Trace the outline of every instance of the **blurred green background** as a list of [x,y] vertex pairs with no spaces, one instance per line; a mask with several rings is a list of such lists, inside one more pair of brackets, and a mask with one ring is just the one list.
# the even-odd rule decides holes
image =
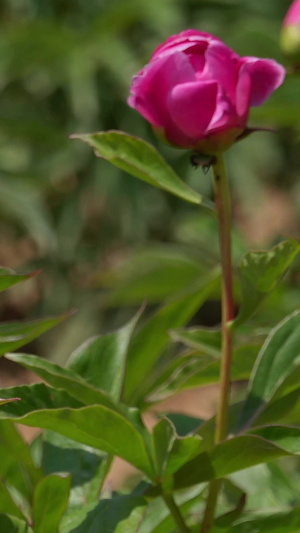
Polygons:
[[[81,142],[69,139],[70,133],[120,129],[141,137],[155,144],[181,177],[197,190],[211,197],[211,176],[190,168],[189,153],[164,147],[155,139],[149,126],[126,102],[132,77],[148,60],[154,48],[170,35],[191,27],[216,34],[240,54],[273,58],[284,63],[279,46],[280,27],[290,0],[23,0],[2,0],[0,10],[0,265],[24,272],[44,268],[40,275],[7,293],[0,303],[0,319],[5,320],[42,317],[78,308],[77,315],[35,344],[32,351],[62,362],[73,348],[90,335],[105,331],[122,323],[145,298],[150,309],[210,269],[218,261],[218,244],[215,223],[211,215],[134,179],[95,157],[91,149]],[[284,233],[299,237],[300,175],[299,135],[300,115],[300,77],[290,75],[283,86],[270,99],[264,107],[253,110],[249,125],[275,128],[277,133],[257,133],[232,148],[226,157],[232,183],[235,232],[234,253],[236,262],[248,247],[268,247],[277,242]],[[298,305],[300,280],[296,264],[283,289],[279,289],[262,310],[260,317],[268,326]],[[212,302],[194,320],[207,325],[215,323],[219,316],[218,303]]]

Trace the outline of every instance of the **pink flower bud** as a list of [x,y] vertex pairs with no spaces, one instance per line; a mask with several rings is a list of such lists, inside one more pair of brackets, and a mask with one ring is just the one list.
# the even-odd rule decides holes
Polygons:
[[299,64],[300,62],[300,0],[294,0],[289,9],[284,19],[282,27],[281,36],[281,46],[283,51],[290,60],[294,63]]
[[284,80],[285,72],[283,67],[273,60],[253,57],[240,57],[220,40],[212,35],[194,30],[188,30],[173,36],[155,50],[149,62],[133,79],[128,104],[139,112],[153,127],[156,133],[165,141],[174,146],[196,150],[206,154],[213,154],[227,149],[245,131],[250,107],[261,105]]

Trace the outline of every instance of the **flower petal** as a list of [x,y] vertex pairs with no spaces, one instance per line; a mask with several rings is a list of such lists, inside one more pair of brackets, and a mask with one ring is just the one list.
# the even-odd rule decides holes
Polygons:
[[207,49],[205,54],[206,64],[203,74],[206,78],[216,80],[224,88],[225,92],[230,99],[233,105],[235,105],[236,93],[236,87],[238,75],[238,63],[239,57],[229,48],[221,42],[211,42]]
[[177,127],[189,137],[197,139],[203,137],[215,111],[218,88],[217,82],[213,81],[198,81],[191,83],[185,83],[175,86],[171,92],[168,99],[168,108],[171,116]]
[[245,57],[241,59],[241,64],[245,70],[249,73],[251,80],[251,85],[250,106],[261,106],[265,101],[283,82],[285,75],[285,69],[275,61],[270,59],[261,59],[253,57]]
[[245,126],[249,111],[251,92],[251,77],[244,64],[240,69],[239,74],[238,80],[236,88],[236,111],[238,116],[245,120]]
[[158,46],[152,55],[150,61],[167,54],[173,53],[176,51],[185,51],[191,48],[196,45],[200,44],[203,48],[205,50],[209,42],[214,40],[220,42],[218,38],[215,37],[210,34],[196,30],[190,29],[182,32],[177,35],[173,35],[168,38],[165,42]]
[[159,127],[165,127],[169,121],[169,117],[167,109],[167,100],[169,93],[176,84],[195,80],[195,75],[192,67],[184,54],[179,52],[156,60],[146,66],[133,80],[131,88],[131,95],[128,100],[128,104],[135,109],[147,120],[154,126]]

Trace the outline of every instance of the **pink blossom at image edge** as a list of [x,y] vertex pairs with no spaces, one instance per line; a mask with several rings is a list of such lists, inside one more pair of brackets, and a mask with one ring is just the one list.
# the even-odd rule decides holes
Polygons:
[[299,24],[300,22],[300,0],[294,0],[287,12],[283,22],[283,27]]

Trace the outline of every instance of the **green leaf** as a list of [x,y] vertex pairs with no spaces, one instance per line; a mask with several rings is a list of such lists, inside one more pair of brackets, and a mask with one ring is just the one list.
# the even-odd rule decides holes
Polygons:
[[264,344],[260,352],[249,383],[249,391],[244,406],[239,423],[239,427],[255,419],[270,400],[284,380],[293,370],[293,367],[297,366],[300,353],[300,311],[296,311],[291,315],[287,317],[271,331]]
[[13,270],[2,268],[0,268],[0,292],[1,292],[20,282],[27,280],[35,276],[40,273],[40,270],[32,272],[28,274],[20,275],[21,274],[16,274]]
[[33,502],[33,513],[34,533],[58,533],[59,529],[59,525],[63,514],[67,508],[71,483],[71,475],[65,476],[51,474],[41,479],[35,490]]
[[96,280],[96,286],[111,289],[103,297],[105,306],[138,305],[143,301],[150,303],[159,303],[164,299],[173,295],[177,292],[184,290],[187,285],[197,280],[206,273],[209,267],[203,265],[203,257],[192,254],[182,247],[171,245],[151,245],[146,248],[135,250],[132,254],[113,269],[105,273],[101,272]]
[[[88,514],[81,524],[74,528],[66,530],[72,533],[98,533],[102,531],[106,533],[136,533],[146,509],[146,500],[139,496],[125,495],[116,496],[111,499],[104,499],[92,510]],[[85,511],[83,509],[82,516]]]
[[282,242],[269,251],[255,251],[246,253],[240,265],[240,274],[242,298],[241,308],[239,314],[232,324],[234,328],[246,321],[255,312],[257,308],[264,299],[274,288],[286,272],[289,267],[300,250],[300,245],[295,239],[291,238]]
[[15,502],[7,488],[4,484],[0,479],[0,513],[6,513],[12,516],[20,519],[24,519],[25,518],[22,512]]
[[156,187],[160,188],[173,194],[186,201],[214,209],[213,203],[203,197],[188,187],[175,173],[153,146],[143,140],[119,131],[109,131],[90,134],[78,134],[72,135],[72,138],[79,139],[91,145],[95,150],[97,155],[109,161],[117,167],[142,180]]
[[10,516],[6,514],[0,514],[0,531],[2,531],[8,533],[33,533],[33,531],[28,525],[26,521]]
[[187,463],[176,472],[173,477],[173,486],[175,490],[182,489],[198,483],[215,479],[219,479],[235,472],[263,463],[271,461],[277,458],[294,454],[297,444],[299,449],[299,441],[300,431],[297,427],[298,434],[293,427],[288,434],[285,441],[282,433],[286,428],[276,434],[275,430],[268,434],[274,439],[271,441],[256,435],[238,436],[223,442],[209,450],[202,453]]
[[172,422],[166,418],[162,418],[154,427],[152,437],[152,446],[154,463],[159,481],[164,484],[165,480],[168,484],[168,479],[172,474],[193,457],[198,454],[201,447],[201,437],[197,436],[189,436],[182,438],[177,436]]
[[197,328],[189,328],[187,329],[171,331],[171,338],[175,341],[179,341],[183,343],[187,346],[194,349],[198,350],[215,358],[220,358],[221,350],[221,333],[219,329]]
[[43,471],[46,475],[56,473],[69,472],[72,477],[72,486],[69,503],[69,508],[76,509],[79,505],[84,506],[98,503],[100,493],[109,467],[111,463],[111,456],[58,434],[50,431],[43,432],[42,449],[42,465]]
[[194,285],[171,301],[162,306],[154,316],[148,320],[144,326],[134,335],[129,348],[128,364],[126,376],[124,396],[125,401],[130,403],[136,405],[143,399],[147,391],[146,387],[150,372],[152,368],[169,342],[169,329],[176,328],[185,325],[204,302],[219,283],[219,270],[212,273],[211,276],[200,283]]
[[172,446],[176,438],[175,429],[172,423],[166,418],[163,418],[154,426],[152,434],[152,450],[155,468],[157,477],[162,478]]
[[181,437],[187,436],[190,433],[194,433],[197,428],[203,423],[203,419],[196,418],[182,413],[167,412],[162,414],[166,417],[174,424],[177,434]]
[[258,436],[270,441],[285,450],[293,454],[300,454],[300,428],[296,427],[279,425],[272,425],[259,428],[251,429],[249,430],[249,434]]
[[[156,498],[148,503],[148,510],[140,528],[139,533],[174,533],[174,519],[162,498]],[[200,501],[202,503],[204,495],[202,490],[206,488],[204,484],[179,493],[181,494],[176,494],[176,502],[180,509],[182,516],[186,517],[194,506],[196,513],[199,508]]]
[[55,318],[45,319],[27,322],[5,323],[0,324],[0,356],[10,351],[15,350],[24,345],[27,344],[50,329],[54,327],[70,316],[73,313],[68,313]]
[[82,345],[71,357],[68,367],[90,383],[94,385],[98,388],[109,393],[110,397],[117,400],[120,399],[124,379],[128,349],[130,340],[135,327],[141,315],[141,310],[133,319],[120,329],[115,332],[102,336],[94,337]]
[[24,441],[15,427],[13,423],[8,420],[0,420],[0,455],[2,459],[0,463],[0,478],[6,482],[10,486],[16,488],[19,493],[29,501],[31,501],[34,487],[37,482],[41,477],[42,473],[35,465],[32,458],[29,447]]
[[[73,398],[63,391],[48,387],[42,383],[18,386],[2,389],[0,389],[1,396],[11,397],[11,395],[18,395],[22,400],[18,402],[10,402],[3,405],[0,405],[0,418],[14,418],[21,417],[31,411],[46,409],[56,409],[62,407],[73,407],[71,408],[81,407],[83,404]],[[2,417],[1,414],[5,414],[9,415]]]
[[[150,391],[148,401],[155,403],[163,399],[180,391],[189,390],[219,382],[220,376],[220,361],[212,360],[214,361],[204,359],[202,352],[194,351],[171,362],[164,372],[160,376]],[[255,361],[260,347],[255,345],[245,345],[234,350],[233,355],[231,371],[231,380],[236,381],[249,379]]]
[[[54,398],[41,402],[39,398],[35,401],[28,402],[20,409],[12,409],[12,404],[5,404],[0,411],[0,418],[5,419],[9,418],[29,426],[39,427],[53,431],[79,442],[121,457],[129,462],[144,472],[152,479],[154,475],[152,465],[145,440],[148,435],[138,423],[130,420],[118,412],[105,406],[96,405],[80,408],[60,408],[54,405],[67,400],[65,393],[54,400],[59,394],[52,388]],[[42,408],[45,403],[50,403],[51,408]]]
[[[24,367],[34,372],[51,385],[51,386],[65,390],[68,394],[83,404],[91,405],[92,404],[98,404],[117,409],[117,403],[112,400],[108,394],[90,385],[74,372],[51,362],[36,356],[24,354],[14,353],[12,354],[6,354],[6,358],[20,364]],[[122,411],[121,406],[118,406],[121,412]]]
[[80,486],[89,481],[91,481],[103,459],[106,455],[97,453],[88,446],[82,445],[75,441],[58,434],[49,431],[44,432],[42,446],[42,467],[45,475],[62,472],[69,472],[72,477],[72,486],[76,487]]
[[249,518],[249,512],[246,519],[241,520],[236,524],[231,525],[229,530],[227,530],[216,528],[214,532],[227,533],[251,533],[263,532],[266,533],[298,533],[300,528],[300,507],[297,507],[289,511],[277,512],[267,512],[267,516],[261,516],[261,513],[251,513]]
[[0,405],[6,404],[6,403],[15,401],[19,401],[21,399],[19,398],[8,398],[6,399],[0,398]]

